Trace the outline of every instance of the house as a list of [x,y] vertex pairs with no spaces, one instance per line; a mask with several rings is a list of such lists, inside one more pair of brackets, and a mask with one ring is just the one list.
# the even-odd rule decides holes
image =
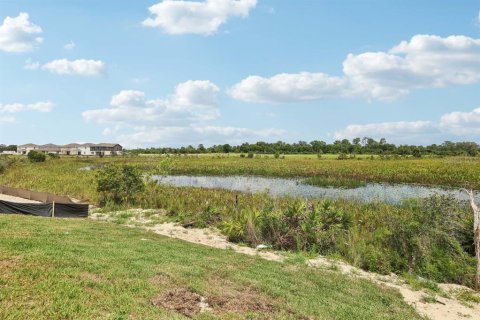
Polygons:
[[80,151],[79,150],[80,144],[74,143],[73,143],[62,146],[61,145],[60,154],[65,155],[80,155]]
[[117,144],[105,143],[96,144],[86,143],[88,144],[83,144],[78,147],[79,155],[89,155],[102,156],[121,155],[123,149],[121,145]]
[[39,151],[47,154],[51,153],[52,154],[60,154],[61,150],[61,146],[53,144],[49,143],[51,144],[47,144],[39,146]]
[[29,152],[33,150],[35,151],[39,151],[39,147],[41,146],[35,144],[29,143],[30,144],[26,144],[17,146],[17,154],[21,154],[25,155],[29,153]]
[[73,143],[65,145],[56,145],[51,143],[43,145],[29,144],[21,145],[17,147],[17,154],[21,154],[25,155],[33,150],[38,152],[42,152],[48,154],[68,155],[87,156],[102,156],[121,155],[123,150],[122,146],[118,144],[108,143],[103,143],[97,144],[89,143],[81,144]]

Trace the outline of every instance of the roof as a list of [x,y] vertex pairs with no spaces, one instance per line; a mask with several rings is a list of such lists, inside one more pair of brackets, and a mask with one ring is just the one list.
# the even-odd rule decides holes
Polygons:
[[76,143],[72,143],[65,145],[58,145],[50,143],[42,145],[38,145],[30,143],[22,145],[19,145],[18,148],[33,148],[33,147],[45,149],[49,149],[56,148],[54,149],[63,148],[68,148],[89,147],[95,146],[102,147],[113,147],[118,146],[123,147],[119,144],[113,143],[98,143],[100,144],[88,143],[80,144]]
[[38,147],[38,145],[30,143],[26,144],[17,146],[20,148]]

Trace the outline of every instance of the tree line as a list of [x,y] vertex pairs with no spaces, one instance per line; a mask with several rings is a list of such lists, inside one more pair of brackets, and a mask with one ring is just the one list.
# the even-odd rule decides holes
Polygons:
[[472,142],[456,142],[446,141],[441,144],[434,144],[426,146],[414,145],[397,145],[389,143],[383,138],[378,141],[371,138],[366,137],[362,138],[356,138],[351,141],[347,139],[337,140],[329,144],[323,141],[315,140],[310,142],[300,141],[293,143],[289,143],[281,141],[270,143],[261,141],[254,143],[245,143],[238,145],[223,144],[206,147],[201,143],[196,147],[191,145],[177,148],[167,147],[157,147],[129,150],[130,153],[137,154],[193,154],[216,153],[245,153],[268,154],[348,154],[352,155],[357,154],[388,155],[410,155],[419,157],[423,155],[454,156],[462,155],[469,156],[476,156],[480,150],[479,144]]

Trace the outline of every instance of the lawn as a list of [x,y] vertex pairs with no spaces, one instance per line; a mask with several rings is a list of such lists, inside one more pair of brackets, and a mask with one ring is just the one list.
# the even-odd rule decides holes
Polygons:
[[[366,281],[357,280],[334,271],[316,270],[301,265],[272,262],[235,253],[231,251],[214,249],[167,238],[144,231],[111,224],[80,219],[68,220],[8,215],[0,215],[0,297],[0,319],[181,319],[186,315],[199,319],[419,319],[411,307],[406,305],[398,293]],[[211,310],[200,314],[198,304],[200,297],[206,298]]]

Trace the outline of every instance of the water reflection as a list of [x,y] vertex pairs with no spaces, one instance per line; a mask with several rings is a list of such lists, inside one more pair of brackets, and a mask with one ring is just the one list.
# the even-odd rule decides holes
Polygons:
[[[379,201],[394,204],[399,204],[402,200],[410,198],[423,198],[428,197],[434,194],[451,195],[460,200],[467,200],[468,196],[457,189],[446,189],[404,184],[391,184],[371,183],[361,187],[352,189],[337,188],[331,187],[319,187],[302,184],[302,179],[293,179],[273,178],[246,176],[230,176],[226,177],[208,176],[155,176],[159,183],[183,187],[187,186],[214,189],[218,188],[236,191],[253,193],[258,192],[267,192],[272,196],[287,196],[307,198],[316,198],[327,197],[335,199],[339,198],[364,201],[364,202]],[[480,195],[477,193],[477,199],[480,199]]]

